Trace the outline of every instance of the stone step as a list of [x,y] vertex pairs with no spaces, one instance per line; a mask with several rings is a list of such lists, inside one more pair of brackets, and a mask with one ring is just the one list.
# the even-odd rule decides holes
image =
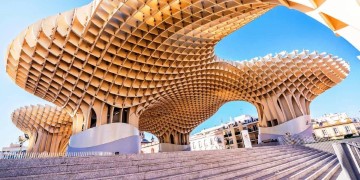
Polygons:
[[[119,168],[114,168],[116,169],[106,169],[106,172],[96,171],[79,172],[75,174],[61,174],[66,177],[63,178],[80,179],[85,179],[93,177],[101,177],[115,175],[123,175],[131,172],[124,173],[123,171],[117,169]],[[158,165],[158,171],[167,171],[175,169],[186,169],[190,167],[195,168],[203,168],[204,164],[200,164],[199,161],[192,166],[184,166],[181,164],[176,168],[172,168],[166,167],[170,165],[168,164],[164,167],[159,167]],[[210,165],[217,164],[218,164],[224,161],[224,160],[225,159],[219,159],[218,162],[207,163]],[[242,161],[240,158],[239,160],[234,163],[239,163]],[[150,171],[145,171],[143,172],[139,172],[141,173],[152,172]],[[172,173],[178,173],[178,170],[176,170],[176,171]],[[58,174],[57,174],[58,177],[62,175]],[[225,163],[223,163],[223,165],[228,165]],[[159,174],[159,172],[156,172],[156,174]],[[227,161],[225,161],[225,162],[229,162]]]
[[[38,180],[45,179],[136,179],[223,179],[306,179],[330,179],[342,172],[335,156],[331,154],[300,146],[275,146],[267,147],[246,149],[206,151],[161,153],[155,154],[122,155],[118,156],[98,157],[81,157],[73,158],[67,157],[62,161],[53,160],[62,158],[43,158],[46,160],[40,160],[34,159],[30,168],[20,161],[16,161],[8,164],[16,164],[19,168],[9,167],[0,169],[0,179],[34,179]],[[55,164],[61,162],[64,164]],[[72,162],[73,159],[76,163]]]
[[293,156],[289,158],[287,158],[281,161],[274,161],[267,163],[262,164],[257,166],[249,167],[247,169],[239,168],[235,168],[229,171],[226,171],[223,173],[208,177],[207,179],[254,179],[258,177],[264,176],[266,174],[267,170],[273,167],[284,168],[281,166],[288,166],[289,164],[293,164],[299,162],[297,161],[302,161],[313,158],[322,154],[324,153],[322,153],[317,151],[313,151],[309,150],[308,152],[301,154],[297,156]]
[[[158,170],[153,171],[135,172],[131,174],[129,171],[125,172],[118,168],[114,169],[106,169],[106,171],[90,171],[74,173],[56,174],[53,175],[61,179],[79,179],[98,178],[114,176],[118,176],[114,179],[131,178],[135,179],[152,178],[156,178],[164,176],[175,175],[181,173],[187,173],[193,171],[213,168],[215,167],[232,166],[238,164],[242,162],[247,166],[249,163],[246,161],[251,161],[251,159],[242,159],[230,161],[224,161],[223,159],[219,159],[217,162],[205,163],[203,164],[199,162],[197,164],[190,166],[182,166],[174,168],[161,168]],[[293,153],[289,153],[285,158],[290,158],[292,154],[302,155],[306,151],[301,149]],[[37,179],[41,179],[45,176],[39,175],[41,176],[37,176]],[[269,162],[273,158],[268,158]],[[234,157],[231,158],[234,159]],[[31,176],[34,177],[36,176]]]
[[[146,171],[153,170],[156,168],[160,168],[163,166],[175,167],[180,165],[178,164],[193,164],[201,162],[209,162],[216,161],[219,156],[215,154],[211,157],[207,156],[198,156],[194,158],[190,159],[186,159],[180,158],[175,161],[173,159],[169,165],[169,160],[162,162],[158,163],[147,160],[145,162],[139,161],[133,161],[129,163],[117,162],[110,162],[105,164],[101,163],[91,164],[69,164],[55,165],[44,167],[43,166],[39,167],[33,167],[24,169],[24,171],[19,171],[19,169],[12,169],[0,170],[0,177],[11,177],[15,175],[20,176],[43,174],[53,173],[68,172],[82,171],[91,170],[96,170],[116,168],[121,167],[123,168],[133,166],[138,166],[140,171]],[[239,158],[248,157],[255,157],[263,155],[258,152],[253,152],[255,153],[249,155],[245,154],[228,154],[225,158],[221,157],[222,160],[230,159],[235,157]],[[285,153],[289,150],[283,149],[272,151],[280,154]]]
[[[319,152],[316,152],[311,155],[306,157],[300,158],[294,161],[289,162],[285,164],[278,164],[272,167],[271,166],[269,167],[256,172],[255,174],[251,174],[244,176],[240,176],[248,179],[261,179],[261,177],[270,175],[272,177],[269,179],[278,179],[277,177],[281,178],[283,176],[287,175],[288,171],[285,171],[289,168],[290,168],[302,165],[303,164],[311,164],[307,162],[314,162],[323,158],[327,156],[327,154]],[[284,173],[280,173],[280,172],[281,171]],[[278,172],[279,172],[279,173],[275,173]],[[275,178],[274,176],[275,174]]]
[[[251,170],[253,167],[260,166],[267,163],[277,162],[281,163],[282,162],[286,162],[286,160],[291,160],[302,157],[305,154],[310,152],[299,152],[297,153],[290,153],[272,157],[257,159],[259,160],[254,160],[250,159],[250,162],[246,163],[233,163],[232,165],[228,165],[220,164],[220,166],[218,166],[206,169],[194,170],[192,172],[184,174],[176,174],[172,176],[167,176],[160,178],[156,177],[156,179],[187,179],[202,178],[206,178],[210,176],[229,172],[229,171],[241,169],[241,171],[246,172],[247,170]],[[142,176],[145,178],[148,176]]]
[[340,164],[337,160],[336,163],[332,164],[327,170],[320,175],[317,179],[322,180],[329,180],[333,178],[335,178],[336,179],[339,175],[342,169]]
[[100,156],[78,157],[65,157],[47,158],[27,159],[23,159],[3,160],[0,164],[0,169],[8,169],[8,167],[16,168],[27,167],[31,167],[31,164],[41,164],[45,166],[49,165],[53,165],[70,164],[70,163],[77,164],[102,163],[102,162],[107,163],[113,161],[131,161],[142,160],[151,159],[149,160],[156,159],[168,159],[172,157],[174,158],[185,157],[195,157],[201,154],[202,156],[208,155],[228,153],[242,153],[258,151],[271,151],[277,149],[284,149],[291,148],[291,146],[280,146],[276,148],[272,147],[260,147],[248,149],[247,148],[243,148],[231,150],[214,150],[210,151],[180,152],[173,152],[149,154],[124,155],[110,156]]
[[[198,164],[203,162],[198,159],[191,159],[189,160],[183,160],[187,163],[181,162],[179,163],[175,163],[171,161],[170,160],[165,163],[159,165],[159,164],[148,165],[138,166],[142,164],[140,164],[133,166],[124,167],[121,163],[119,166],[114,168],[111,168],[105,167],[101,169],[96,169],[92,168],[92,164],[87,165],[87,170],[84,170],[77,172],[77,168],[76,166],[72,167],[62,166],[64,167],[63,171],[59,171],[59,169],[57,169],[57,172],[62,172],[60,173],[56,173],[52,172],[51,174],[56,174],[56,176],[69,176],[65,174],[71,174],[75,172],[78,174],[85,174],[89,171],[96,173],[96,171],[106,170],[107,171],[113,171],[118,174],[131,173],[148,171],[154,169],[162,169],[172,167],[178,167],[188,163],[189,164]],[[207,160],[204,162],[210,162],[214,161],[219,162],[228,161],[228,159],[233,159],[235,157],[239,158],[243,158],[245,156],[242,154],[236,154],[232,156],[225,156],[227,159],[222,158],[224,157],[215,156],[219,158],[218,159],[214,158],[210,158],[201,156],[197,157],[201,160]],[[45,171],[51,172],[53,169],[49,168],[44,168],[40,169],[38,168],[36,173],[41,175],[42,177],[47,172]],[[265,158],[266,155],[263,154],[262,156],[255,153],[251,155],[246,155],[246,157],[253,157],[251,156]],[[290,149],[291,150],[283,149],[285,150],[281,150],[277,153],[282,154],[293,151],[295,151]],[[29,173],[26,171],[21,171],[21,175],[26,176],[32,176],[29,174],[34,173],[34,172]],[[303,151],[307,151],[302,149],[297,149],[296,151],[302,152]],[[13,170],[12,175],[16,174],[16,170]],[[123,168],[119,171],[118,172],[118,167],[121,167]],[[107,166],[103,164],[99,165],[105,166]],[[0,175],[0,176],[4,177],[4,175]],[[55,166],[54,168],[59,168]],[[17,174],[18,177],[20,175],[18,174]],[[171,162],[170,164],[168,163]]]
[[[218,158],[225,159],[217,154],[213,154],[210,156],[200,156],[188,158],[184,158],[182,157],[174,159],[171,159],[172,164],[169,165],[169,159],[160,159],[163,161],[159,161],[159,159],[148,159],[137,161],[127,161],[109,162],[105,164],[104,163],[80,164],[66,164],[46,166],[33,167],[10,169],[4,169],[0,170],[0,177],[11,177],[15,175],[21,176],[52,173],[81,171],[88,170],[116,168],[120,166],[123,168],[133,166],[138,166],[142,169],[152,170],[153,167],[161,167],[161,165],[169,166],[176,165],[176,163],[197,163],[201,161],[207,160],[214,161]],[[225,154],[227,155],[223,157],[232,158],[235,156],[239,158],[246,157],[256,157],[265,153],[256,151],[250,154],[243,153],[239,153],[235,152],[230,154]],[[281,148],[271,151],[274,153],[285,153],[288,151],[293,151],[286,148]]]
[[316,162],[313,164],[305,168],[300,169],[297,171],[288,175],[281,179],[299,179],[301,178],[306,177],[309,175],[316,174],[318,170],[328,166],[332,164],[332,163],[337,161],[337,160],[336,156],[332,155],[329,156],[329,157],[321,161]]
[[340,164],[339,163],[339,167],[334,174],[330,177],[329,176],[329,180],[341,180],[345,179],[341,173],[342,173],[342,169]]
[[322,155],[317,157],[309,160],[305,162],[303,162],[296,164],[289,165],[283,168],[270,173],[260,177],[259,177],[254,180],[264,180],[283,179],[287,179],[287,176],[300,171],[307,168],[308,167],[314,166],[316,163],[328,160],[329,157],[330,159],[330,155],[326,154],[324,154]]
[[323,165],[324,166],[320,166],[316,169],[315,169],[311,172],[310,172],[302,177],[302,179],[304,179],[313,180],[318,179],[319,175],[320,176],[326,171],[333,165],[337,164],[338,162],[337,158],[334,154],[333,156],[334,158],[329,162]]

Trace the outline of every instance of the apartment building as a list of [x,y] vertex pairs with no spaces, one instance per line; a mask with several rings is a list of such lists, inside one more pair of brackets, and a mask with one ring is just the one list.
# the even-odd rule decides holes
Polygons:
[[358,127],[358,123],[353,121],[353,119],[349,118],[346,113],[335,113],[333,114],[327,114],[317,119],[313,120],[313,128],[314,132],[313,132],[316,137],[322,138],[341,139],[343,138],[355,136],[359,136]]
[[190,140],[191,150],[195,151],[200,150],[228,149],[242,148],[247,147],[258,144],[258,118],[255,118],[248,115],[242,115],[232,119],[228,123],[213,127],[214,128],[205,129],[200,132],[190,136]]

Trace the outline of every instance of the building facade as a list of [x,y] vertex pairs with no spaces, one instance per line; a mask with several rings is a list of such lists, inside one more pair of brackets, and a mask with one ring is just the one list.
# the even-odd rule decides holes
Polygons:
[[72,123],[68,151],[72,152],[85,151],[107,151],[125,153],[139,153],[141,149],[139,131],[147,131],[157,136],[163,149],[172,150],[184,150],[190,147],[190,132],[216,112],[224,103],[235,100],[242,100],[252,103],[257,109],[259,120],[259,140],[273,139],[290,131],[292,134],[309,133],[311,126],[307,123],[310,119],[309,106],[312,100],[347,77],[350,70],[349,65],[341,58],[324,53],[303,51],[283,52],[247,61],[233,62],[222,60],[215,56],[214,47],[221,39],[280,4],[293,8],[301,7],[287,1],[214,1],[210,0],[198,1],[127,1],[95,0],[88,5],[44,19],[30,26],[10,43],[6,57],[6,71],[15,83],[25,90],[62,108],[72,117]]
[[224,139],[223,126],[219,125],[221,126],[212,127],[214,128],[205,129],[200,132],[190,136],[190,140],[191,150],[194,151],[204,150],[208,150],[225,149],[224,143]]
[[258,135],[259,137],[258,130],[258,118],[255,118],[248,115],[244,115],[233,118],[233,121],[222,125],[207,129],[205,129],[200,132],[190,136],[190,140],[191,150],[195,151],[202,150],[228,149],[242,148],[246,147],[245,146],[244,140],[242,132],[243,130],[247,130],[252,145],[258,144]]
[[313,123],[314,135],[319,138],[341,139],[348,137],[357,136],[359,136],[359,131],[357,127],[357,122],[355,122],[344,113],[340,113],[338,114],[328,114],[313,121]]
[[156,141],[154,142],[152,142],[144,144],[141,145],[141,153],[156,153],[160,152],[160,143]]
[[358,118],[353,118],[352,121],[353,119],[353,123],[356,129],[360,136],[360,118],[356,117]]
[[27,148],[27,147],[20,144],[14,144],[12,143],[8,146],[10,147],[3,147],[2,149],[2,153],[6,153],[21,152],[26,152]]

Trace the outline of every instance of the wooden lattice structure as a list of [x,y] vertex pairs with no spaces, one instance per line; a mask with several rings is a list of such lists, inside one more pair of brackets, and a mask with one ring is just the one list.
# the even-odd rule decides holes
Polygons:
[[309,114],[309,103],[318,95],[338,83],[347,76],[350,67],[339,58],[326,54],[303,52],[282,53],[242,62],[228,62],[218,59],[214,54],[214,47],[223,37],[240,28],[279,4],[277,0],[229,0],[225,1],[215,0],[173,0],[169,1],[155,0],[95,0],[91,4],[77,9],[44,19],[32,25],[18,36],[9,47],[7,58],[7,72],[16,84],[31,93],[63,108],[73,116],[77,115],[83,119],[74,124],[74,133],[80,131],[84,122],[88,129],[90,109],[94,109],[97,115],[97,125],[111,123],[111,118],[107,118],[106,113],[113,111],[114,107],[123,108],[130,108],[130,123],[144,131],[148,131],[158,136],[161,142],[170,142],[170,135],[176,136],[176,144],[187,144],[188,136],[192,129],[215,113],[220,106],[226,102],[236,100],[248,101],[257,107],[261,126],[267,126],[267,122],[276,119],[281,123],[299,116]]
[[64,111],[57,107],[46,105],[33,105],[29,106],[25,106],[17,109],[12,113],[11,117],[13,122],[19,129],[28,134],[30,138],[29,143],[28,151],[41,152],[64,152],[67,144],[72,133],[72,119],[68,113]]

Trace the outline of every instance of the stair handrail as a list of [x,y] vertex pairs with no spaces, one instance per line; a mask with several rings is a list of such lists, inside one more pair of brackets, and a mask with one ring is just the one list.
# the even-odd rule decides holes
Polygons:
[[[343,172],[343,176],[344,176],[348,179],[360,180],[360,156],[359,152],[360,148],[355,142],[341,142],[339,143],[333,143],[332,145],[334,149],[336,155],[342,168]],[[356,149],[354,149],[350,148],[352,147]]]
[[357,144],[359,143],[353,142],[344,142],[349,145],[360,149],[360,145]]

